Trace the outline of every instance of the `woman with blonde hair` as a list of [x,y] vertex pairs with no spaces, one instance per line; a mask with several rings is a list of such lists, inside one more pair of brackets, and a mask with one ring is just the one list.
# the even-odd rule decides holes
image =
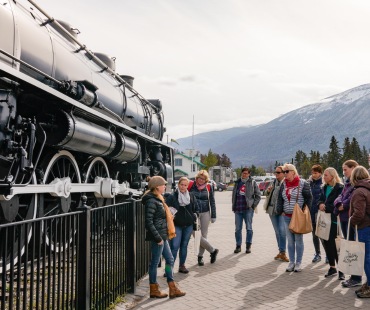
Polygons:
[[[344,187],[339,176],[337,172],[334,168],[330,167],[324,170],[323,179],[323,186],[321,191],[321,195],[318,203],[320,211],[331,214],[331,224],[329,236],[329,240],[323,240],[323,244],[329,263],[330,267],[328,271],[325,275],[325,277],[329,277],[333,276],[337,274],[336,263],[338,260],[338,255],[335,242],[335,239],[337,235],[337,219],[334,213],[334,203],[336,199],[341,193]],[[339,272],[339,280],[344,280],[344,274],[341,272]]]
[[283,166],[283,170],[285,177],[284,182],[280,188],[276,210],[277,214],[281,214],[284,216],[288,245],[288,253],[290,262],[286,270],[288,273],[293,271],[298,272],[302,271],[302,266],[301,266],[304,249],[303,236],[302,234],[298,234],[292,233],[289,229],[289,225],[292,218],[293,210],[297,202],[300,208],[306,207],[311,208],[312,196],[309,183],[299,177],[296,167],[291,164],[286,164]]
[[354,191],[351,200],[350,214],[351,218],[350,222],[352,226],[358,225],[358,240],[365,243],[365,256],[364,267],[367,280],[362,286],[361,288],[355,291],[358,297],[363,298],[370,298],[370,177],[366,168],[362,166],[358,166],[353,171],[351,177],[351,182],[354,187]]
[[166,199],[167,205],[176,209],[176,212],[174,220],[176,235],[170,242],[171,249],[174,260],[176,260],[177,254],[179,250],[179,272],[187,274],[189,272],[185,265],[187,254],[187,249],[190,238],[193,231],[193,224],[196,220],[196,212],[198,212],[197,207],[196,200],[193,193],[189,193],[188,189],[189,181],[187,177],[181,177],[178,182],[178,188],[170,195]]
[[211,245],[207,239],[209,223],[214,223],[216,220],[216,207],[213,187],[208,184],[209,180],[209,176],[207,170],[200,170],[197,174],[194,181],[190,181],[188,189],[190,193],[193,193],[196,199],[199,210],[200,227],[201,233],[201,237],[200,246],[198,254],[198,266],[204,266],[203,255],[206,249],[210,254],[210,262],[213,263],[215,262],[219,250],[215,248]]
[[163,255],[165,259],[165,271],[169,288],[169,297],[171,298],[184,296],[186,293],[181,291],[174,282],[173,275],[173,271],[174,259],[172,255],[168,241],[174,237],[175,237],[175,229],[171,212],[165,202],[163,195],[166,189],[167,182],[161,176],[152,176],[148,183],[148,191],[145,192],[142,198],[142,202],[145,206],[145,218],[146,240],[151,242],[151,258],[149,268],[150,298],[164,298],[168,296],[167,294],[160,291],[157,281],[157,269],[161,256]]

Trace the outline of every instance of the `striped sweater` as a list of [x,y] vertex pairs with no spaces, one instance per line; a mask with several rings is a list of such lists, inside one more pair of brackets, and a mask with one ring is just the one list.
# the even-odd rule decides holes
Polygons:
[[297,199],[297,193],[298,187],[293,189],[291,195],[291,200],[289,201],[286,194],[286,186],[284,181],[283,184],[280,188],[276,210],[277,214],[282,214],[283,212],[288,215],[292,214],[295,204],[298,203],[301,208],[306,204],[311,210],[312,199],[312,195],[309,184],[307,181],[300,179],[300,182],[298,200]]

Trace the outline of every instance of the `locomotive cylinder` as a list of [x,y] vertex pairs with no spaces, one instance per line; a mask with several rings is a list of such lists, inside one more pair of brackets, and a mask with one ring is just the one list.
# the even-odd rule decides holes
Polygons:
[[71,150],[85,153],[93,155],[113,158],[121,162],[126,161],[133,161],[139,156],[140,150],[140,144],[135,140],[117,133],[115,133],[108,129],[100,126],[81,118],[67,114],[68,113],[64,112],[59,114],[58,121],[61,126],[58,126],[57,132],[49,132],[47,140],[47,143],[51,145],[65,148]]

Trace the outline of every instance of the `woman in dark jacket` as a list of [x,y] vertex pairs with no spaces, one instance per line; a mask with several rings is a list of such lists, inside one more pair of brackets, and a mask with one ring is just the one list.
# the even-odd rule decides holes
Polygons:
[[200,228],[201,232],[201,237],[200,246],[198,254],[198,266],[204,266],[203,255],[206,249],[210,254],[211,258],[210,262],[213,263],[215,262],[219,250],[215,248],[211,245],[207,239],[209,223],[214,223],[216,220],[216,208],[213,187],[208,184],[209,180],[208,172],[204,170],[200,170],[197,174],[195,178],[195,182],[191,181],[188,189],[190,193],[193,193],[197,201],[197,204],[199,208]]
[[185,177],[180,177],[177,190],[166,198],[167,205],[176,209],[177,211],[175,215],[174,220],[176,235],[170,242],[171,249],[174,260],[176,260],[177,254],[179,250],[179,273],[187,273],[189,272],[185,265],[187,254],[187,249],[190,238],[193,231],[193,223],[197,220],[196,215],[197,209],[196,204],[196,200],[193,193],[189,193],[188,190],[189,180]]
[[365,243],[365,253],[364,268],[367,280],[362,286],[361,288],[355,291],[358,297],[363,298],[370,298],[370,177],[368,172],[364,166],[358,166],[353,171],[351,177],[351,183],[355,189],[352,195],[350,213],[351,217],[350,224],[354,226],[358,226],[358,240]]
[[[334,207],[334,202],[336,198],[340,195],[343,189],[343,185],[341,181],[335,168],[330,167],[325,169],[323,177],[323,186],[321,191],[321,195],[318,203],[320,211],[331,214],[331,223],[329,236],[329,240],[323,240],[323,246],[324,246],[329,263],[330,267],[328,271],[325,275],[325,277],[330,277],[337,274],[336,263],[338,260],[338,255],[335,242],[335,239],[337,235],[337,219],[334,213],[333,215]],[[344,280],[344,274],[341,272],[339,272],[339,280]]]
[[164,298],[168,296],[167,294],[163,293],[159,290],[159,286],[157,282],[157,269],[161,256],[163,255],[166,261],[165,266],[170,298],[185,296],[185,292],[180,291],[173,279],[173,270],[174,260],[169,246],[168,239],[172,239],[175,235],[175,228],[173,222],[173,217],[162,196],[165,191],[167,182],[161,176],[154,176],[149,181],[148,186],[148,190],[143,196],[142,201],[145,206],[145,216],[146,240],[151,242],[151,258],[149,266],[150,298]]

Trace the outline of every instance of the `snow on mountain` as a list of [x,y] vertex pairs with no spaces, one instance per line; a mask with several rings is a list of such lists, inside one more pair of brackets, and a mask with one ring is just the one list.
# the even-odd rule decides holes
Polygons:
[[[302,150],[307,153],[313,151],[327,152],[331,138],[334,134],[341,145],[345,137],[355,137],[360,144],[370,148],[370,132],[369,128],[370,112],[370,84],[364,84],[324,99],[316,103],[308,105],[285,114],[263,125],[241,128],[233,128],[216,132],[205,133],[194,136],[195,147],[203,153],[207,153],[209,149],[220,154],[224,153],[233,161],[233,166],[238,167],[249,164],[268,166],[277,161],[289,161],[294,157],[297,150]],[[192,137],[179,139],[180,148],[188,147]]]

